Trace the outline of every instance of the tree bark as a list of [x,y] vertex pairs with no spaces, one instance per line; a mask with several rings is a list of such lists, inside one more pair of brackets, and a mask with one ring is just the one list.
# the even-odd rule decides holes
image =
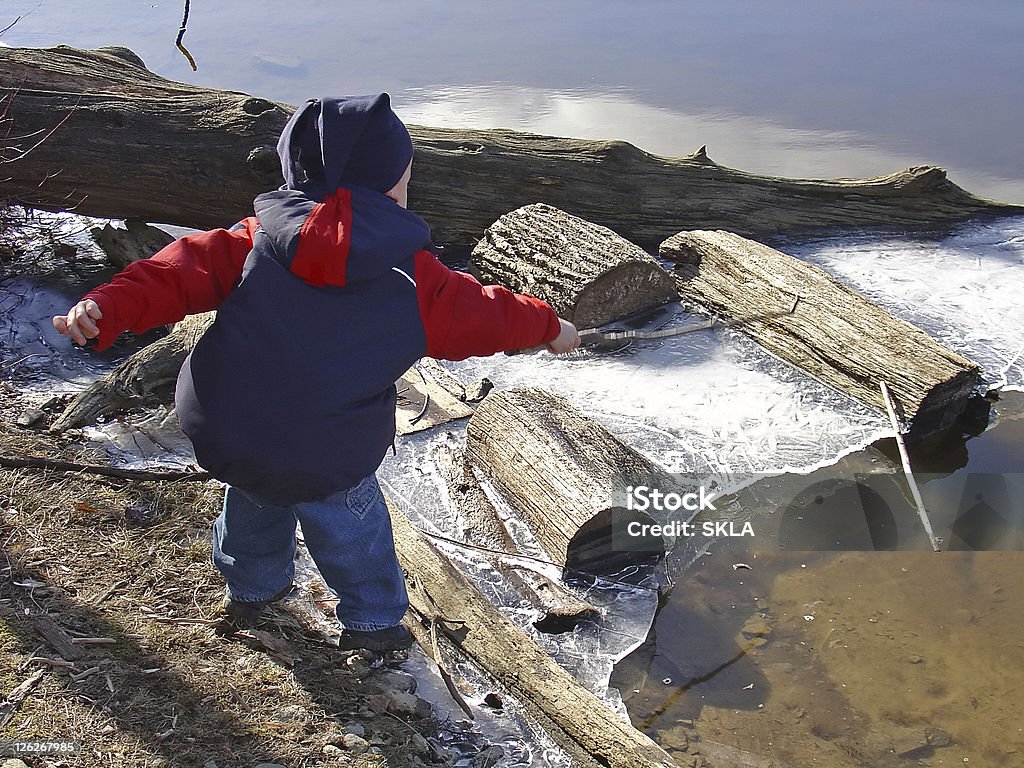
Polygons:
[[536,204],[520,208],[502,216],[488,228],[471,253],[469,265],[474,275],[485,284],[501,284],[519,293],[526,293],[547,301],[560,316],[574,323],[581,329],[599,326],[678,298],[671,276],[644,250],[609,230],[544,204]]
[[637,552],[624,548],[625,538],[612,533],[612,520],[619,535],[630,518],[648,524],[656,522],[642,513],[623,509],[620,504],[629,485],[656,486],[669,493],[677,484],[652,462],[629,447],[595,421],[583,415],[566,400],[541,389],[525,388],[492,392],[478,407],[467,428],[467,459],[482,471],[518,512],[523,514],[535,536],[554,562],[574,570],[607,575],[632,562],[656,560],[663,552],[654,550],[650,539],[636,540]]
[[621,719],[549,657],[494,606],[445,558],[418,532],[401,511],[389,501],[396,548],[402,567],[415,578],[409,590],[410,604],[421,620],[413,626],[422,646],[430,653],[434,648],[427,626],[433,620],[440,641],[455,647],[508,688],[557,743],[572,757],[575,765],[614,768],[675,768],[672,758],[652,740]]
[[[440,445],[435,458],[452,504],[465,527],[465,537],[471,544],[514,556],[522,554],[517,543],[511,535],[478,480],[461,447],[447,442]],[[526,598],[539,616],[533,625],[540,631],[555,634],[570,631],[583,619],[596,616],[598,612],[594,606],[571,593],[560,583],[548,577],[535,568],[515,563],[513,558],[499,558],[496,566],[522,596]]]
[[980,381],[980,370],[974,363],[943,347],[918,328],[895,317],[814,266],[758,243],[728,232],[695,231],[678,233],[661,244],[660,255],[679,264],[675,271],[680,293],[722,317],[775,355],[799,367],[830,386],[872,406],[885,409],[878,383],[885,381],[913,426],[911,434],[915,437],[949,425],[964,408],[968,398]]
[[[838,228],[933,229],[985,213],[1020,213],[1024,208],[979,199],[951,183],[942,169],[921,166],[865,180],[796,180],[745,173],[713,163],[702,148],[690,157],[660,158],[621,141],[584,141],[497,130],[465,130],[410,127],[418,151],[410,193],[411,206],[431,223],[437,243],[473,244],[501,213],[541,201],[609,228],[632,241],[650,248],[683,228],[724,228],[757,238]],[[262,98],[171,81],[150,73],[136,55],[122,47],[87,51],[64,47],[36,49],[0,48],[0,88],[6,91],[9,138],[3,153],[3,195],[34,207],[114,218],[133,218],[205,229],[230,225],[252,212],[252,197],[282,183],[274,146],[292,107]]]

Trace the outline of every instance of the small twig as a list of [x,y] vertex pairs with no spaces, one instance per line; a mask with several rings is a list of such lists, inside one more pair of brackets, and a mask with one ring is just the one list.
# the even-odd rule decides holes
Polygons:
[[18,23],[22,18],[22,16],[18,16],[12,22],[2,29],[0,29],[0,35],[2,35],[8,31]]
[[73,637],[70,643],[77,645],[112,645],[117,643],[117,640],[113,638],[97,637]]
[[430,402],[430,396],[424,392],[424,400],[423,405],[419,413],[410,420],[410,424],[414,424],[421,418],[425,415],[429,406]]
[[885,382],[881,380],[880,388],[883,399],[892,425],[895,431],[895,436],[906,479],[911,491],[921,521],[934,551],[940,551],[940,545],[934,533],[917,484],[912,471],[909,457],[903,437],[900,423],[896,413],[889,389]]
[[154,616],[147,617],[158,622],[179,625],[191,625],[216,626],[220,624],[222,620],[215,619],[181,618]]
[[27,660],[26,665],[30,665],[34,663],[38,663],[53,667],[68,668],[68,669],[76,667],[74,663],[61,659],[52,659],[48,657],[32,656]]
[[90,676],[100,671],[100,667],[96,666],[88,669],[82,672],[70,675],[71,680],[77,682]]
[[128,581],[124,580],[117,583],[110,587],[104,594],[92,601],[92,605],[98,605],[104,602],[108,599],[118,590],[128,585]]
[[187,30],[187,26],[190,10],[190,0],[185,0],[184,7],[184,13],[180,28],[175,42],[176,46],[185,56],[188,60],[193,71],[197,71],[197,66],[195,60],[189,52],[184,46],[182,42],[184,36]]

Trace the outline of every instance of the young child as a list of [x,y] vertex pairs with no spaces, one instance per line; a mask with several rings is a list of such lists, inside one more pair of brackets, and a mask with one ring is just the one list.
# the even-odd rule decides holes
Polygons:
[[451,360],[546,345],[554,353],[569,352],[580,343],[576,329],[539,299],[480,284],[468,274],[447,269],[433,254],[428,225],[406,208],[413,149],[407,129],[391,109],[388,94],[308,101],[291,117],[277,144],[286,185],[255,199],[255,214],[232,227],[187,236],[129,267],[87,295],[65,315],[52,318],[55,328],[81,346],[95,338],[97,349],[107,348],[124,329],[138,333],[182,319],[185,315],[217,309],[217,318],[185,361],[177,382],[176,411],[200,464],[228,485],[222,510],[213,527],[213,559],[228,584],[224,609],[235,622],[253,622],[268,603],[285,597],[293,584],[296,519],[301,523],[306,545],[323,578],[340,599],[336,613],[343,626],[341,648],[383,651],[407,648],[413,639],[401,622],[409,603],[396,557],[389,516],[374,474],[395,437],[396,380],[422,355]]

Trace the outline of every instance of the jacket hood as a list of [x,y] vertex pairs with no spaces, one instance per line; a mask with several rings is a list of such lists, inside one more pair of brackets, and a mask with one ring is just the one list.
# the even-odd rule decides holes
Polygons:
[[418,251],[432,248],[429,227],[423,219],[382,194],[365,188],[341,187],[321,202],[315,202],[298,190],[283,189],[257,196],[254,206],[261,230],[270,240],[273,258],[296,277],[313,286],[341,286],[378,277],[400,264]]
[[341,186],[364,187],[381,192],[390,191],[400,179],[413,156],[412,142],[407,129],[391,108],[389,94],[383,93],[367,96],[311,99],[299,108],[288,121],[279,139],[278,148],[286,188],[301,191],[318,202],[332,194]]

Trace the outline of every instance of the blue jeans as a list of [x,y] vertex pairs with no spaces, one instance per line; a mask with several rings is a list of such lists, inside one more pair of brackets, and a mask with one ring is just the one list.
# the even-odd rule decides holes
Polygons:
[[398,625],[409,606],[404,577],[396,557],[389,514],[375,475],[369,475],[355,486],[317,501],[303,502],[285,507],[260,502],[238,488],[230,486],[226,490],[223,509],[213,526],[213,561],[227,582],[228,595],[241,602],[265,601],[288,586],[294,577],[296,520],[301,524],[306,546],[324,581],[338,595],[337,617],[348,630],[372,631]]

